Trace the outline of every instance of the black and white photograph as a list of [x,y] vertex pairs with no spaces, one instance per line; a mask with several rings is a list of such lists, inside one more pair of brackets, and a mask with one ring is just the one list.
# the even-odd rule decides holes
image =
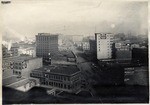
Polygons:
[[1,10],[0,14],[2,42],[1,44],[2,84],[2,104],[80,104],[145,104],[149,104],[149,62],[148,17],[148,0],[1,0]]

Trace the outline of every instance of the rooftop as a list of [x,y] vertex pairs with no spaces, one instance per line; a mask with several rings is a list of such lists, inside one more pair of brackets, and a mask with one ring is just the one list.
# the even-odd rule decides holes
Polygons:
[[16,56],[7,58],[3,58],[3,60],[16,61],[22,61],[27,60],[36,59],[37,57],[28,56],[24,55],[26,56]]
[[70,58],[75,58],[75,56],[72,51],[63,51],[59,52],[61,53],[65,56],[69,57]]
[[17,76],[12,76],[10,77],[9,77],[5,79],[2,80],[4,86],[5,85],[10,85],[11,84],[19,81],[24,79],[26,78],[17,78]]
[[40,71],[44,72],[57,74],[68,75],[72,75],[80,71],[78,67],[75,65],[52,65],[50,66],[44,66],[41,68],[33,70],[34,71]]
[[75,58],[75,56],[72,51],[59,51],[58,53],[52,56],[52,61],[53,59],[56,60],[67,60],[67,58]]
[[41,36],[39,35],[46,36],[58,36],[58,34],[45,33],[38,33],[37,37],[38,36]]

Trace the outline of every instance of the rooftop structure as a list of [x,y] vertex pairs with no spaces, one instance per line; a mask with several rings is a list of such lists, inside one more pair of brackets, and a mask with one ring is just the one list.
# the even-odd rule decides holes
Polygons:
[[3,58],[3,61],[7,60],[12,61],[22,61],[26,60],[27,62],[27,60],[36,59],[38,57],[26,56],[14,56],[16,57]]
[[52,56],[51,57],[51,64],[75,64],[76,60],[76,57],[72,51],[59,51],[58,53]]
[[44,66],[40,68],[33,70],[33,72],[36,71],[47,73],[58,74],[65,75],[69,75],[69,76],[74,74],[78,72],[80,72],[80,71],[77,67],[76,65],[52,65],[50,66]]

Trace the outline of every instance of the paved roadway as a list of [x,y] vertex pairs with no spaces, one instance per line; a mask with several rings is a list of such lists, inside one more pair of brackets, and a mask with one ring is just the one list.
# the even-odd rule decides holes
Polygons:
[[93,96],[95,96],[95,92],[92,87],[91,85],[94,83],[91,77],[95,74],[92,72],[91,64],[93,63],[88,61],[79,55],[84,52],[78,50],[74,47],[72,47],[72,51],[73,51],[77,58],[77,65],[81,71],[82,79],[83,80],[85,81],[86,85],[84,89],[82,90],[86,90],[92,93],[90,94]]

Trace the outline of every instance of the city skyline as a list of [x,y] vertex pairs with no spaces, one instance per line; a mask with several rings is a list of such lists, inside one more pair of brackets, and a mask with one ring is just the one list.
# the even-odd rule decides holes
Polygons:
[[[126,1],[118,1],[114,2],[110,1],[98,1],[100,0],[92,1],[75,1],[71,0],[71,1],[66,0],[60,1],[54,1],[36,2],[33,0],[31,2],[27,1],[22,1],[20,2],[16,0],[9,4],[9,8],[7,5],[3,5],[3,10],[2,8],[3,16],[2,14],[3,24],[3,29],[2,36],[3,34],[3,39],[11,37],[21,38],[25,36],[30,37],[30,36],[34,37],[38,32],[58,33],[70,35],[86,35],[84,36],[93,35],[93,37],[95,32],[101,32],[122,33],[126,33],[126,34],[130,33],[136,35],[143,34],[147,34],[148,19],[148,7],[147,2],[143,2],[139,1],[139,2],[130,1],[124,2]],[[128,10],[125,9],[128,8]]]
[[148,1],[136,0],[124,0],[120,1],[116,0],[93,0],[95,1],[87,0],[42,0],[44,1],[36,0],[7,0],[9,1],[1,0],[2,8],[1,13],[2,41],[2,104],[76,104],[89,103],[97,104],[106,103],[149,103],[149,50],[148,27]]

